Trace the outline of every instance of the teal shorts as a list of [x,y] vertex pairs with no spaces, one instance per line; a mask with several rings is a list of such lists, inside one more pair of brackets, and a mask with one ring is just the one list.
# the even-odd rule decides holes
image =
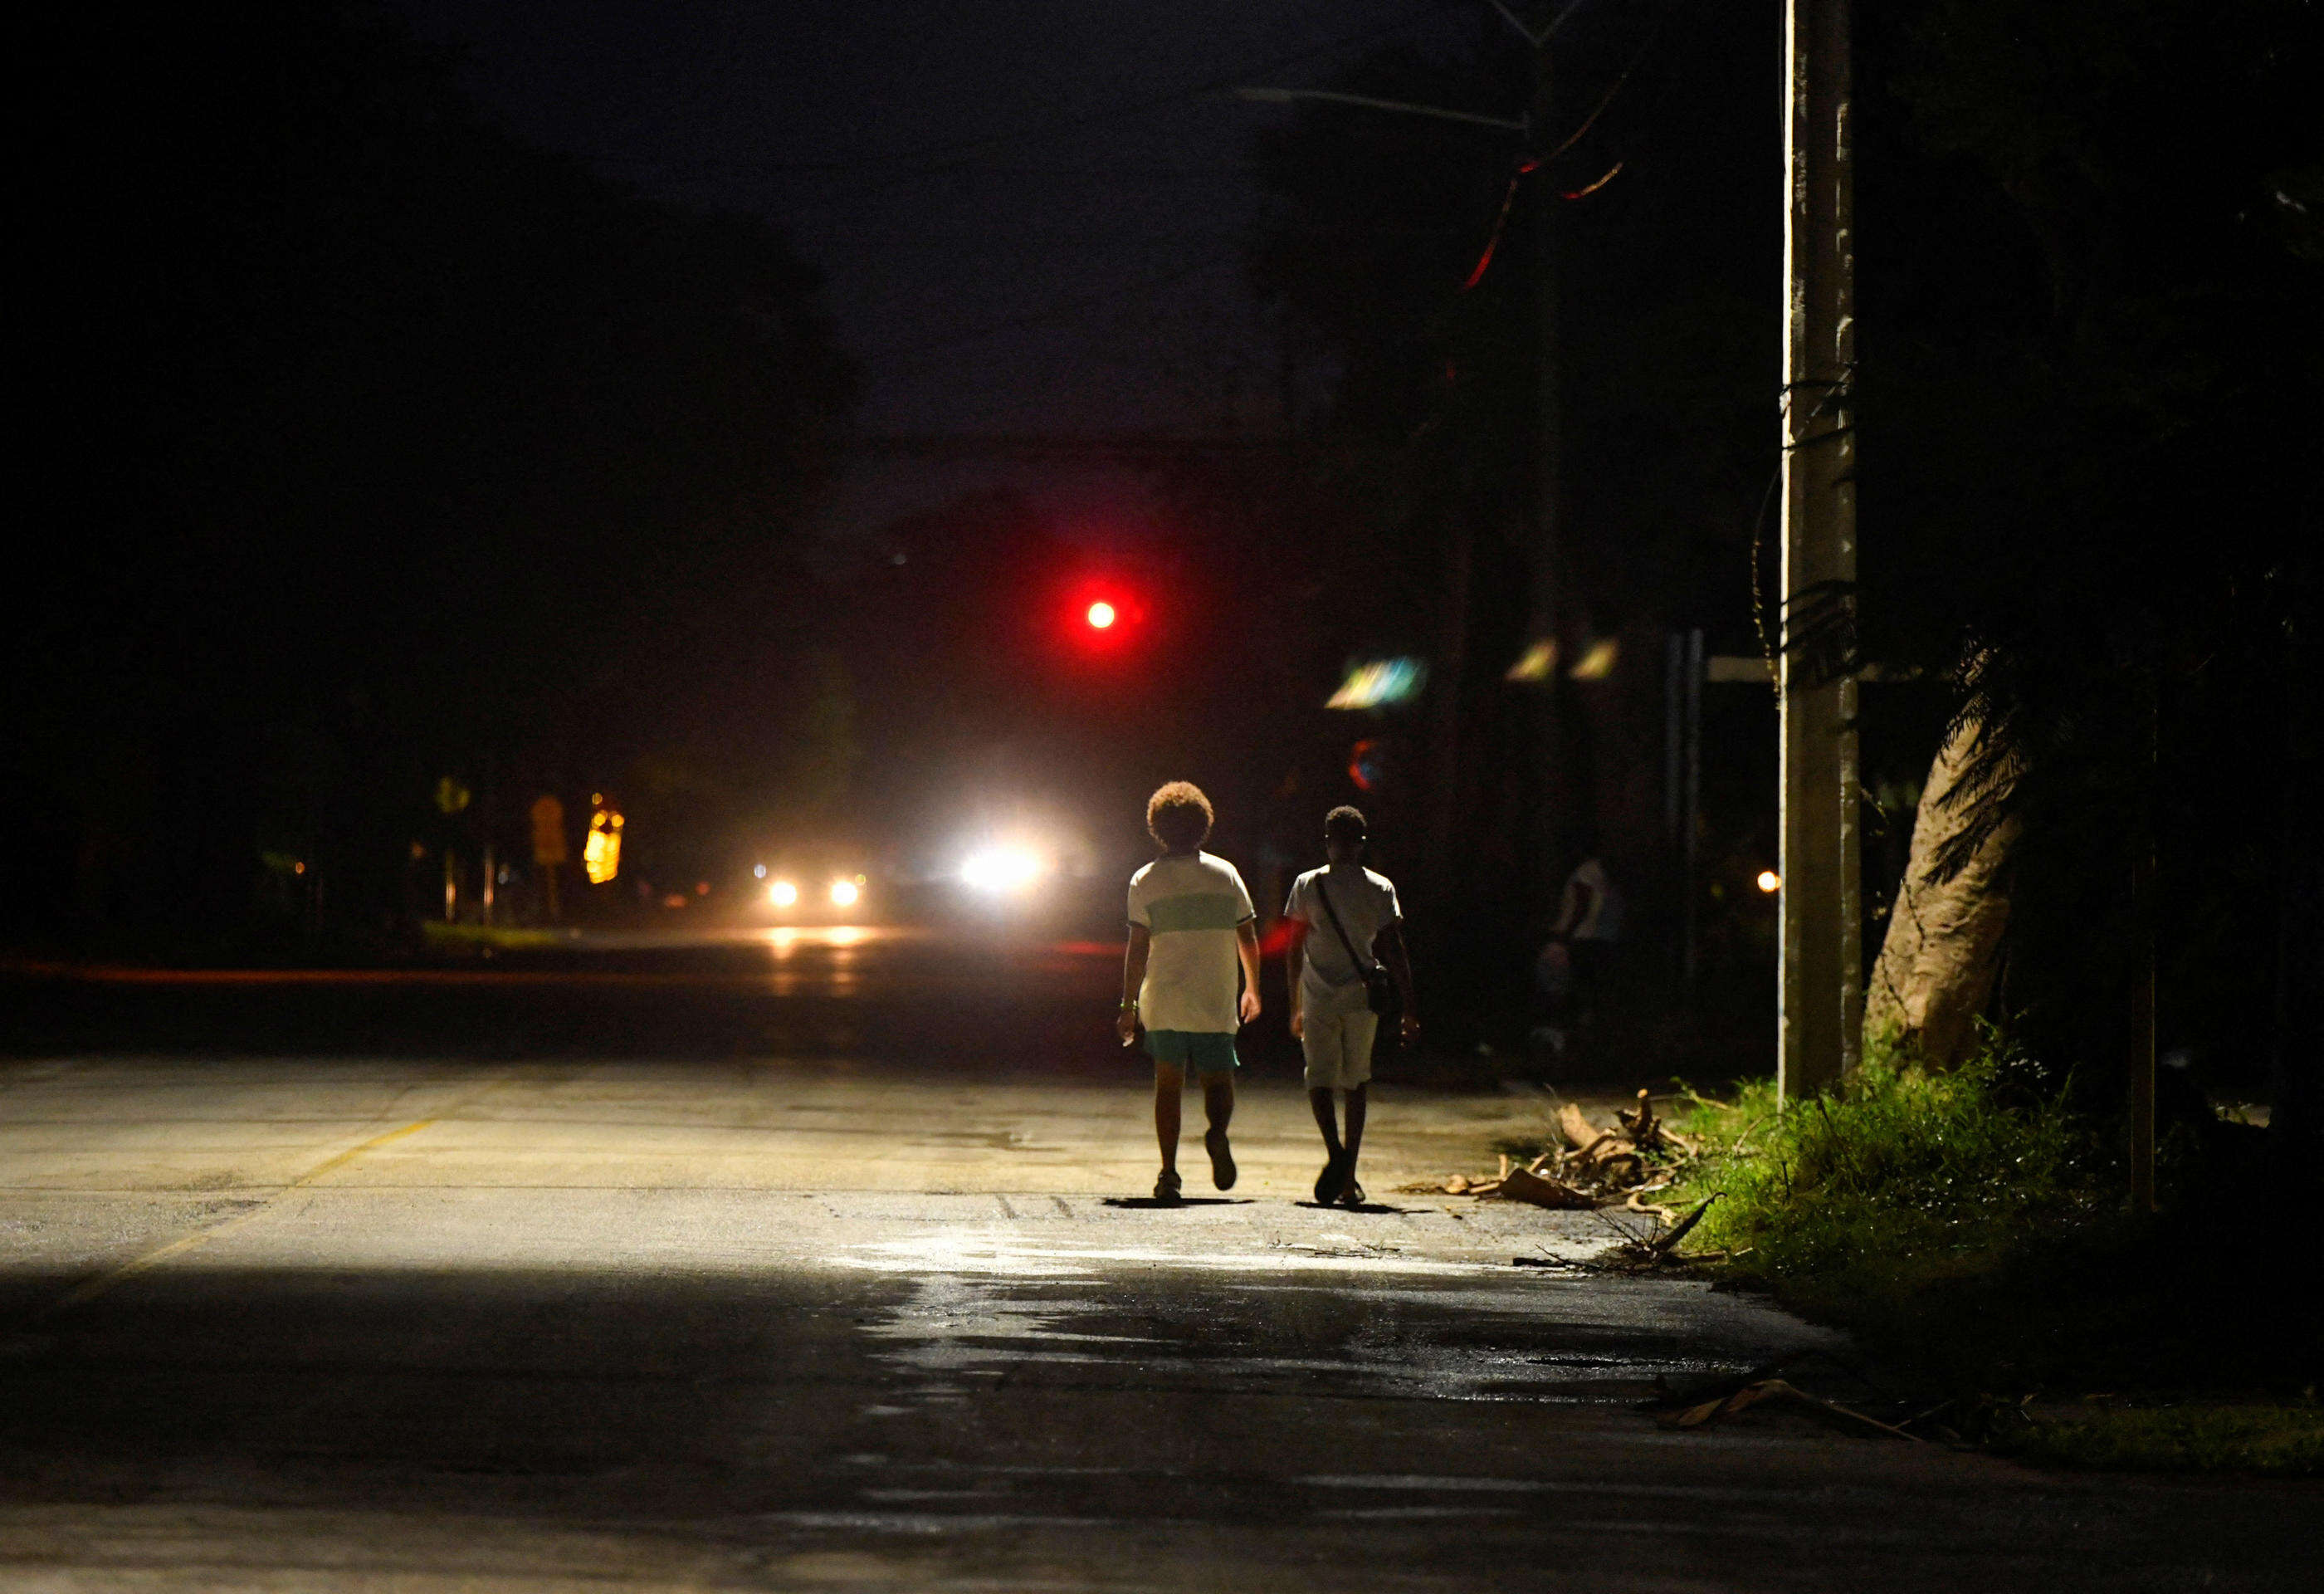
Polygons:
[[1239,1066],[1232,1033],[1148,1030],[1145,1036],[1146,1051],[1157,1062],[1172,1064],[1194,1074],[1232,1073]]

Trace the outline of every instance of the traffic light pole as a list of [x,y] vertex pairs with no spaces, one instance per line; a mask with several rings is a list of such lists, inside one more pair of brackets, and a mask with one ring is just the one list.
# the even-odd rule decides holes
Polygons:
[[1778,662],[1781,725],[1779,1097],[1786,1101],[1833,1089],[1858,1061],[1862,1016],[1858,827],[1857,680],[1838,660],[1852,653],[1856,566],[1851,101],[1849,0],[1784,0],[1785,303],[1784,321],[1782,641]]
[[[1536,372],[1533,450],[1534,528],[1531,635],[1552,644],[1550,669],[1535,702],[1535,852],[1553,904],[1563,871],[1582,860],[1563,856],[1568,830],[1587,803],[1577,802],[1564,719],[1564,676],[1571,664],[1566,631],[1571,616],[1563,555],[1563,402],[1560,326],[1559,223],[1557,197],[1546,169],[1537,169],[1530,198]],[[1545,131],[1555,127],[1553,60],[1545,34],[1536,41],[1536,83],[1528,117],[1531,127]]]

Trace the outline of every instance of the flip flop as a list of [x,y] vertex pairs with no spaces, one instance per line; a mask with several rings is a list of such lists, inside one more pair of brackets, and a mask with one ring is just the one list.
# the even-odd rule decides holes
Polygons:
[[1214,1187],[1222,1191],[1232,1189],[1237,1180],[1238,1171],[1232,1157],[1226,1133],[1222,1128],[1213,1127],[1204,1133],[1204,1145],[1211,1160]]
[[1314,1187],[1314,1200],[1319,1205],[1331,1206],[1336,1200],[1348,1181],[1348,1170],[1343,1153],[1330,1155]]

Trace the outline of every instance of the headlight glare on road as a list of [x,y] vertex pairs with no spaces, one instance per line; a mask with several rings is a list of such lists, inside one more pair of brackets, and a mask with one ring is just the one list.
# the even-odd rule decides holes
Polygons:
[[1028,887],[1042,872],[1040,861],[1033,853],[1019,848],[995,848],[973,852],[962,866],[961,879],[973,889],[992,893],[1014,892]]
[[778,879],[770,888],[769,896],[772,904],[778,907],[790,907],[798,902],[798,893],[797,886],[789,881]]
[[847,878],[842,878],[833,882],[829,890],[830,900],[834,905],[843,908],[853,907],[861,898],[861,889],[856,881]]

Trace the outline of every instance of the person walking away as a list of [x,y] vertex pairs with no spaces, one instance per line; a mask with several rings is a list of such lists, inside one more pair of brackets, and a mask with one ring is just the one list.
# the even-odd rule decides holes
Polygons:
[[1185,1077],[1190,1071],[1202,1080],[1207,1125],[1204,1139],[1217,1190],[1231,1190],[1238,1177],[1227,1134],[1234,1106],[1235,1031],[1259,1015],[1259,950],[1254,911],[1245,884],[1232,864],[1201,850],[1214,820],[1210,801],[1194,783],[1181,781],[1163,784],[1148,801],[1146,827],[1163,854],[1131,876],[1128,898],[1129,939],[1116,1030],[1122,1045],[1131,1045],[1142,1024],[1147,1049],[1155,1064],[1155,1119],[1162,1166],[1153,1191],[1157,1200],[1176,1203],[1183,1186],[1176,1166]]
[[1570,963],[1572,1008],[1576,1028],[1592,1024],[1609,978],[1625,918],[1625,903],[1591,840],[1585,837],[1578,849],[1582,857],[1565,882],[1558,917],[1550,932],[1550,946],[1564,945]]
[[[1341,805],[1325,816],[1326,866],[1296,877],[1285,911],[1291,928],[1286,963],[1290,1033],[1302,1043],[1311,1107],[1326,1145],[1327,1160],[1313,1191],[1318,1204],[1361,1205],[1366,1198],[1355,1174],[1364,1127],[1378,1015],[1370,1009],[1367,968],[1385,966],[1401,999],[1400,1034],[1408,1044],[1420,1034],[1398,899],[1391,881],[1361,867],[1368,834],[1364,816],[1353,807]],[[1340,1133],[1335,1097],[1344,1098],[1345,1137]]]

